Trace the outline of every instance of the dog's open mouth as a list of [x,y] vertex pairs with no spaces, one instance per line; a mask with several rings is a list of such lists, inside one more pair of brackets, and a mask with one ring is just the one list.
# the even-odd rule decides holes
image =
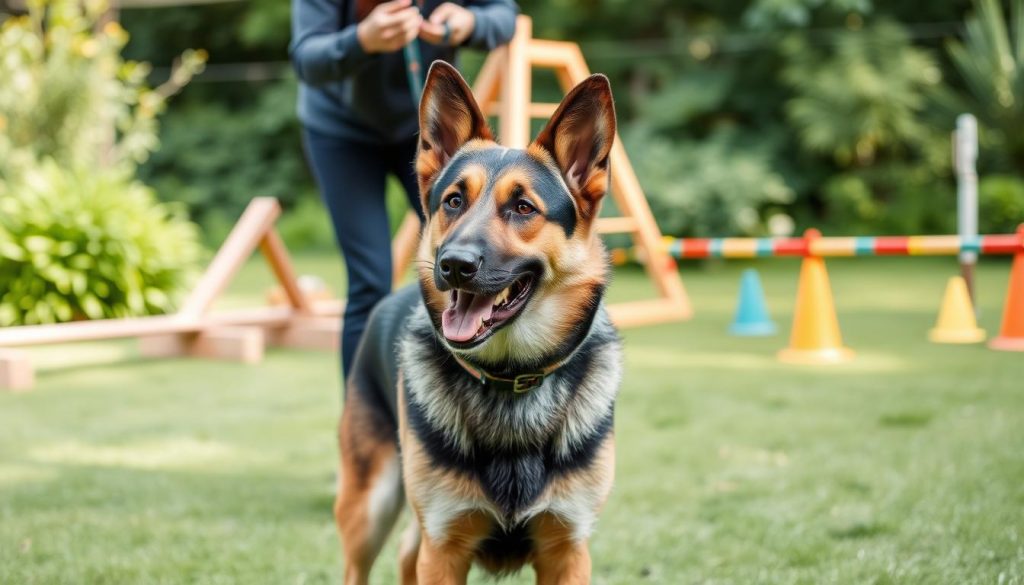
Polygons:
[[511,285],[495,295],[489,295],[452,288],[450,306],[442,313],[442,329],[446,339],[460,345],[472,344],[482,340],[491,332],[508,322],[520,312],[525,305],[533,289],[534,279],[533,274],[525,274],[516,279]]

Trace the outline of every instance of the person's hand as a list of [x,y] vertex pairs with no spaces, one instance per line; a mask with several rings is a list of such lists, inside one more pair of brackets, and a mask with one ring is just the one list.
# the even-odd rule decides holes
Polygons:
[[[454,46],[460,45],[468,39],[475,26],[475,17],[473,12],[459,5],[449,2],[445,2],[436,8],[431,14],[428,20],[422,22],[419,33],[420,38],[427,42],[434,44]],[[445,39],[446,25],[448,35]]]
[[376,6],[357,26],[357,37],[361,46],[366,53],[388,53],[398,51],[418,36],[423,20],[418,7],[412,5],[412,0],[391,0]]

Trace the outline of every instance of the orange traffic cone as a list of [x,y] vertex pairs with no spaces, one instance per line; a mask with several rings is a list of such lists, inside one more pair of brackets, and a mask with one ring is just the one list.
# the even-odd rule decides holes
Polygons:
[[978,343],[984,341],[986,334],[984,330],[978,327],[966,283],[963,277],[955,276],[950,278],[945,292],[936,325],[929,333],[929,340],[935,343],[953,343],[957,344]]
[[[798,290],[789,347],[778,352],[778,359],[783,362],[798,364],[836,364],[851,360],[854,355],[853,351],[843,346],[839,326],[824,260],[820,257],[807,255],[803,260],[800,272]],[[805,234],[810,249],[810,240],[821,236],[818,230],[810,229]]]
[[1020,248],[1015,255],[1012,266],[999,336],[990,341],[989,347],[996,350],[1013,351],[1024,351],[1024,223],[1017,230],[1021,244]]

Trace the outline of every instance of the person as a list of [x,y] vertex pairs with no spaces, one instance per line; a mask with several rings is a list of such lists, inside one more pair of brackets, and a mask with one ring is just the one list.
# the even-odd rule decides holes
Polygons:
[[464,46],[490,50],[508,42],[514,34],[517,5],[511,0],[465,0],[443,2],[427,0],[419,7],[410,0],[292,0],[292,38],[288,51],[299,79],[298,115],[303,128],[303,142],[312,171],[330,215],[347,270],[348,288],[341,343],[343,377],[347,375],[372,307],[391,290],[392,268],[389,225],[385,200],[386,175],[393,174],[401,182],[411,207],[423,218],[413,166],[417,144],[419,95],[413,97],[403,47],[418,38],[422,68],[439,59],[454,63],[457,49]]

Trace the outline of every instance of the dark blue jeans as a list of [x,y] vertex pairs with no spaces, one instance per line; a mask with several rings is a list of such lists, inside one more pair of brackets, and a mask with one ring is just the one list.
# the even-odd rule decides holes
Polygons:
[[355,352],[371,311],[377,302],[390,292],[392,284],[392,262],[389,224],[385,198],[386,178],[389,173],[395,175],[404,187],[411,207],[423,218],[414,168],[416,137],[404,143],[389,145],[368,144],[315,132],[307,128],[303,131],[304,144],[309,162],[332,220],[337,242],[342,252],[347,270],[348,288],[341,339],[343,376],[347,378]]

